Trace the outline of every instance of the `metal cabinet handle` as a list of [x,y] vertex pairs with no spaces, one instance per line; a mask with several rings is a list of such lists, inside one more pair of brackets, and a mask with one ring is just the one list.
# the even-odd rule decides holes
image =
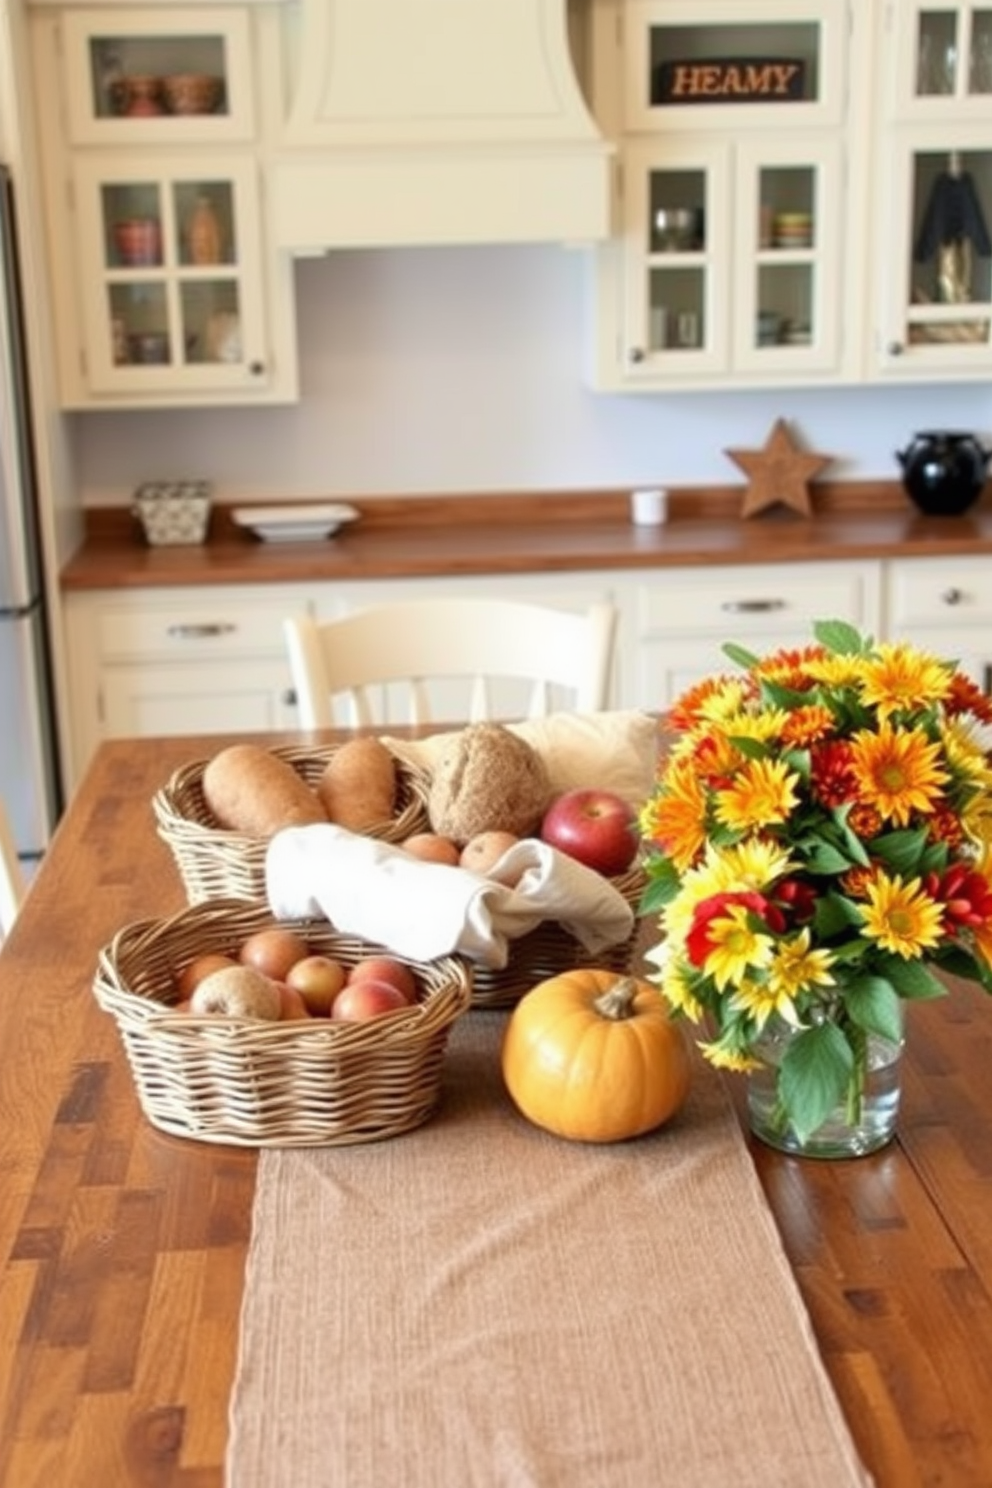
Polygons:
[[234,633],[237,628],[233,623],[223,622],[204,622],[202,623],[178,623],[168,626],[167,633],[170,637],[184,640],[213,638]]
[[786,602],[780,599],[748,599],[744,600],[732,600],[723,602],[721,608],[724,612],[741,614],[768,613],[786,608]]
[[890,356],[901,356],[905,349],[904,344],[897,341],[893,341],[887,344],[887,351]]
[[290,707],[296,707],[298,704],[298,696],[295,688],[291,687],[284,690],[281,695],[281,700],[284,705]]
[[633,364],[639,364],[645,360],[645,352],[643,348],[639,347],[632,347],[629,352],[629,361]]
[[943,592],[940,597],[943,603],[949,606],[957,606],[963,601],[964,597],[963,591],[956,587],[951,587]]

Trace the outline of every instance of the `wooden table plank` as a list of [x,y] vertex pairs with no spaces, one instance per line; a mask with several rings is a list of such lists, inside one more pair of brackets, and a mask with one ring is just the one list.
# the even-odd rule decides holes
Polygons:
[[[93,1483],[158,1488],[220,1488],[256,1164],[254,1153],[173,1139],[156,1132],[142,1118],[113,1024],[91,996],[97,950],[128,920],[171,912],[184,902],[171,855],[155,835],[150,798],[177,765],[212,752],[226,741],[213,737],[104,744],[68,813],[0,958],[0,1483],[7,1488]],[[754,1160],[808,1306],[817,1339],[864,1460],[881,1488],[987,1488],[992,1480],[992,1120],[987,1073],[992,1062],[992,1005],[972,987],[959,983],[950,998],[910,1010],[903,1104],[897,1143],[869,1159],[824,1163],[788,1157],[754,1144]]]

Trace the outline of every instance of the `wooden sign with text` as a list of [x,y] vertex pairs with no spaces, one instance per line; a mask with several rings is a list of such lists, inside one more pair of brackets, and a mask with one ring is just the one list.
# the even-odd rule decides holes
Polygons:
[[711,58],[664,62],[654,68],[652,79],[652,104],[772,103],[801,101],[805,95],[805,63],[801,58]]

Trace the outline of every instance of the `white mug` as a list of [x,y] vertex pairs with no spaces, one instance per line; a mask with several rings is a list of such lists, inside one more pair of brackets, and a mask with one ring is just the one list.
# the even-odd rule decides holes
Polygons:
[[630,508],[631,520],[636,526],[657,526],[666,523],[668,512],[668,493],[664,488],[635,489],[630,495]]

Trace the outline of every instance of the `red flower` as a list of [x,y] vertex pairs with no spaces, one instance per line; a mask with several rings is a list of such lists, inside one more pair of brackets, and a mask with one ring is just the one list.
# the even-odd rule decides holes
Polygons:
[[780,909],[761,894],[751,891],[732,891],[717,894],[703,900],[694,909],[692,925],[686,939],[687,952],[693,965],[702,967],[715,945],[708,931],[711,922],[725,914],[729,907],[740,905],[748,909],[758,916],[772,933],[779,934],[786,928],[785,918]]
[[929,896],[943,905],[947,932],[955,935],[961,928],[983,926],[992,921],[992,887],[983,875],[970,869],[965,864],[955,864],[940,875],[934,873],[928,874],[923,884]]

